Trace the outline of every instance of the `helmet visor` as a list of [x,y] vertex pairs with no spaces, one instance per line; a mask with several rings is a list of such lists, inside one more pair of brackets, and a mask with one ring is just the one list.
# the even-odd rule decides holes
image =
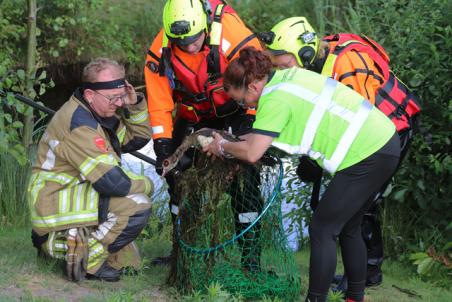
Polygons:
[[200,32],[194,35],[182,38],[170,37],[168,37],[171,42],[179,46],[186,46],[193,43],[197,40],[198,40],[201,35],[202,35],[203,31],[200,31]]

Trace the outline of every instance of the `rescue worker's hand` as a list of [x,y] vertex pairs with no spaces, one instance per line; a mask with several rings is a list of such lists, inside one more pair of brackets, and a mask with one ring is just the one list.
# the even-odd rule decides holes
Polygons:
[[229,154],[225,153],[224,149],[224,145],[227,141],[219,134],[214,132],[213,134],[214,140],[213,142],[203,148],[203,152],[207,152],[208,156],[212,155],[213,159],[217,157],[224,158],[224,157],[228,158],[232,158],[233,157]]
[[133,86],[126,80],[125,79],[126,84],[125,88],[126,90],[127,96],[128,97],[124,98],[124,105],[133,105],[137,103],[138,97],[137,99],[137,94]]
[[162,175],[163,171],[163,167],[162,164],[165,159],[169,157],[172,153],[172,139],[168,138],[161,138],[154,140],[154,150],[156,154],[156,164],[155,166],[157,174]]

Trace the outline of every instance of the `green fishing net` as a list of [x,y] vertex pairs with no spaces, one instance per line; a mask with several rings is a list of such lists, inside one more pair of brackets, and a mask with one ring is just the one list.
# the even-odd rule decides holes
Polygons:
[[198,151],[193,167],[183,172],[177,180],[177,193],[180,199],[179,212],[175,227],[176,245],[174,252],[176,256],[170,272],[170,282],[183,291],[199,290],[203,291],[211,283],[218,282],[228,291],[248,299],[263,297],[278,297],[285,301],[295,300],[300,294],[300,277],[296,267],[293,254],[289,249],[282,222],[280,188],[283,175],[282,162],[277,157],[266,156],[266,160],[253,165],[230,159],[213,161]]

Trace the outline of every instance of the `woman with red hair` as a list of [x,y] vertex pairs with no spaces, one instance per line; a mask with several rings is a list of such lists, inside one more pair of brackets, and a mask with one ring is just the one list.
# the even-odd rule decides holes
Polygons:
[[[242,142],[229,142],[216,133],[214,141],[203,149],[209,154],[222,157],[229,156],[253,163],[260,159],[267,149],[272,146],[284,151],[290,155],[307,155],[333,176],[312,218],[309,228],[311,254],[310,259],[309,288],[306,301],[325,301],[336,268],[336,240],[339,238],[345,270],[349,279],[349,286],[346,295],[347,301],[363,301],[366,276],[366,248],[361,235],[361,223],[364,213],[372,202],[371,198],[392,175],[396,169],[400,153],[400,143],[393,124],[388,118],[359,94],[342,84],[328,77],[296,67],[274,71],[270,58],[264,53],[253,48],[247,48],[240,51],[240,57],[230,63],[224,74],[224,87],[227,93],[243,107],[257,107],[257,113],[252,132]],[[379,132],[373,131],[378,126]]]

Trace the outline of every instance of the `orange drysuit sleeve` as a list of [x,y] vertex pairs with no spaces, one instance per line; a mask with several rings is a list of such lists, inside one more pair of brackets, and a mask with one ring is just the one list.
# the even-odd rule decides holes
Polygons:
[[[145,79],[148,103],[149,116],[153,134],[153,139],[164,138],[172,138],[173,123],[172,112],[176,108],[172,97],[172,90],[166,76],[159,76],[158,70],[158,60],[161,56],[163,37],[164,33],[162,29],[157,35],[151,45],[149,51],[152,55],[148,53],[146,59],[146,64],[144,70]],[[237,57],[240,49],[249,46],[253,46],[258,49],[262,49],[260,42],[245,25],[241,19],[235,14],[225,13],[222,18],[223,32],[221,48],[222,53],[229,61]],[[171,49],[190,69],[197,70],[201,62],[201,56],[197,55],[190,55],[182,52],[178,47]]]

